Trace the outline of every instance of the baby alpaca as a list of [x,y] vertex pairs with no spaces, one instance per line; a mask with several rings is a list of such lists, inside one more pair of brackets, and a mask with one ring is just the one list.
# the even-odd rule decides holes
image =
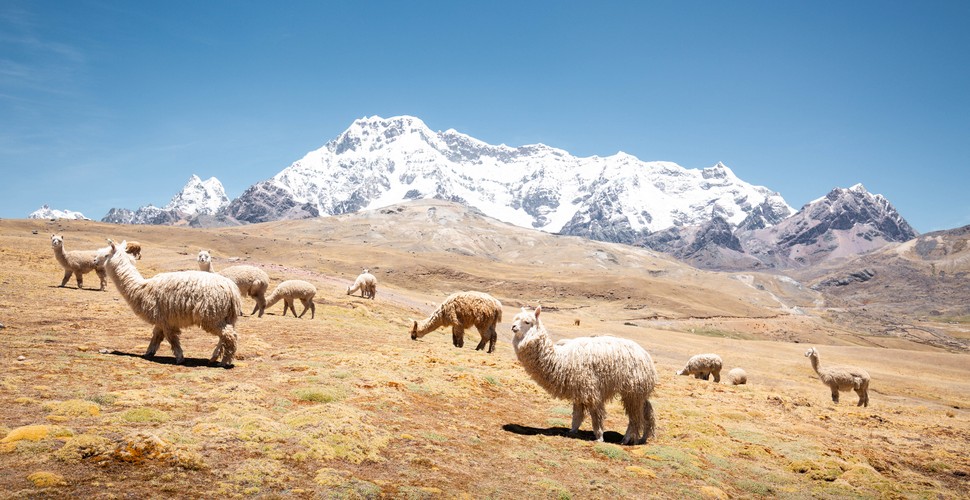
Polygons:
[[181,327],[198,326],[207,332],[220,338],[210,359],[212,363],[222,354],[221,366],[231,366],[236,352],[238,336],[234,327],[241,309],[241,300],[237,286],[229,279],[216,274],[194,271],[160,273],[149,279],[143,278],[134,264],[134,258],[125,252],[127,242],[123,241],[119,246],[112,242],[109,247],[98,254],[97,259],[135,314],[144,320],[154,325],[152,337],[145,357],[150,358],[154,356],[163,338],[169,342],[175,356],[175,364],[182,364],[184,358],[179,339]]
[[713,374],[714,382],[720,382],[720,373],[722,366],[722,359],[716,354],[700,354],[694,356],[689,359],[686,366],[676,374],[680,375],[693,375],[699,379],[708,380],[709,376]]
[[364,269],[362,273],[356,279],[353,285],[347,288],[346,295],[351,295],[359,290],[362,298],[374,299],[376,295],[377,283],[376,277],[369,273],[368,269]]
[[733,385],[742,385],[746,384],[747,380],[746,372],[741,368],[737,367],[730,370],[727,376],[728,382]]
[[[311,320],[315,315],[315,306],[313,299],[316,293],[315,286],[305,281],[299,280],[288,280],[279,284],[276,288],[266,299],[266,307],[271,307],[280,300],[284,300],[284,311],[283,316],[285,316],[288,309],[292,310],[294,317],[302,318],[308,308],[311,312]],[[294,299],[299,299],[304,307],[303,311],[297,316],[294,304]]]
[[649,398],[656,384],[657,374],[651,357],[640,345],[630,340],[609,336],[582,337],[553,343],[539,317],[542,308],[537,307],[533,312],[525,308],[512,320],[513,346],[518,359],[529,375],[553,397],[571,400],[573,404],[571,432],[577,433],[587,411],[591,418],[596,441],[603,441],[603,424],[606,416],[605,403],[619,394],[628,418],[628,426],[621,444],[642,444],[655,433],[655,417]]
[[65,271],[60,287],[64,287],[73,273],[75,277],[78,290],[82,289],[83,279],[83,275],[91,271],[95,271],[100,280],[100,291],[105,291],[106,287],[107,279],[104,266],[94,263],[99,251],[106,249],[96,250],[83,250],[65,251],[62,236],[51,234],[51,244],[55,258]]
[[497,338],[496,325],[502,318],[502,305],[497,299],[485,293],[473,291],[452,293],[427,319],[420,321],[412,320],[412,325],[410,331],[411,339],[415,340],[443,326],[452,326],[453,345],[459,348],[463,346],[464,329],[469,328],[474,325],[482,337],[476,349],[481,351],[488,342],[488,354],[493,352]]
[[812,346],[804,355],[810,358],[813,367],[822,382],[830,387],[832,400],[835,404],[839,402],[839,391],[846,392],[853,389],[860,397],[857,405],[867,407],[869,402],[868,391],[870,376],[866,370],[851,366],[838,366],[820,367],[818,351]]

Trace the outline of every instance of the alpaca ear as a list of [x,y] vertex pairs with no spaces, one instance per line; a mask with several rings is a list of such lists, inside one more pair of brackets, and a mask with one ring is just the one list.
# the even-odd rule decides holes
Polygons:
[[539,317],[541,310],[541,305],[537,306],[534,312],[534,316],[537,318]]

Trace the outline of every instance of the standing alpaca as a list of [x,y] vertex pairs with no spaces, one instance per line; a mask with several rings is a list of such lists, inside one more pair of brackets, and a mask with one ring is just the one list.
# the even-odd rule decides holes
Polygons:
[[[279,284],[270,294],[266,299],[265,307],[271,307],[280,300],[284,300],[284,310],[283,317],[288,309],[292,310],[294,317],[302,318],[308,308],[311,312],[311,320],[315,315],[315,306],[313,299],[316,293],[316,289],[314,285],[305,281],[299,280],[288,280]],[[297,316],[294,304],[294,299],[299,299],[304,307],[303,311]]]
[[650,355],[638,344],[630,340],[609,336],[583,337],[553,343],[539,318],[541,308],[537,307],[533,313],[524,308],[512,321],[513,346],[519,361],[534,380],[554,397],[571,400],[573,404],[571,433],[577,433],[586,413],[590,414],[596,441],[603,441],[603,425],[606,415],[605,404],[616,395],[620,395],[628,420],[628,426],[621,444],[643,444],[655,432],[655,418],[649,398],[657,381],[657,374]]
[[691,357],[684,368],[676,373],[679,375],[693,375],[699,379],[708,380],[709,376],[713,374],[714,382],[720,382],[720,373],[722,366],[722,359],[716,354],[700,354]]
[[179,339],[181,327],[198,326],[207,332],[220,338],[209,362],[214,362],[222,354],[221,366],[231,366],[236,351],[238,336],[234,327],[241,310],[241,300],[238,288],[232,280],[221,275],[198,271],[186,271],[161,273],[149,279],[144,279],[135,266],[133,257],[126,253],[126,241],[119,244],[112,242],[106,250],[98,255],[97,259],[136,315],[154,325],[152,338],[145,356],[149,358],[154,356],[163,338],[169,342],[174,354],[176,364],[182,364],[184,358]]
[[100,250],[83,250],[65,251],[62,236],[51,234],[51,245],[56,259],[65,271],[60,287],[64,287],[70,278],[72,274],[75,276],[78,290],[82,289],[83,279],[83,274],[93,271],[95,271],[100,280],[100,291],[105,291],[107,282],[104,266],[95,264],[95,258]]
[[350,295],[359,290],[362,298],[374,299],[376,295],[377,283],[376,277],[374,275],[370,274],[368,269],[364,269],[362,273],[356,279],[354,283],[351,287],[348,287],[346,294]]
[[[241,296],[252,297],[257,303],[250,315],[258,313],[258,317],[262,317],[266,306],[266,293],[269,283],[269,278],[267,273],[261,269],[250,265],[239,265],[228,267],[217,273],[234,281],[239,289]],[[212,272],[211,255],[207,250],[200,250],[197,260],[201,271]]]
[[853,389],[860,397],[857,405],[867,407],[869,402],[868,391],[870,376],[866,370],[851,366],[837,366],[821,367],[817,350],[813,346],[804,354],[811,359],[812,366],[823,383],[829,386],[833,403],[839,403],[839,391],[846,392]]
[[488,341],[489,345],[487,353],[493,353],[497,337],[496,326],[502,319],[502,304],[495,298],[485,293],[473,291],[452,293],[427,319],[420,321],[412,320],[412,325],[410,331],[411,339],[415,340],[443,326],[452,326],[453,346],[463,347],[464,329],[469,328],[474,325],[480,334],[481,340],[475,350],[482,350]]

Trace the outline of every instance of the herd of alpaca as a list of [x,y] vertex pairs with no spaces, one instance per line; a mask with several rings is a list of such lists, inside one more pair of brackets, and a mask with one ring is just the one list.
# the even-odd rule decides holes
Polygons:
[[[299,319],[309,310],[315,317],[315,286],[303,280],[283,280],[268,296],[269,276],[255,266],[237,265],[213,273],[211,253],[202,249],[197,258],[199,270],[160,273],[146,280],[133,264],[140,257],[141,245],[136,242],[113,243],[102,249],[65,251],[62,235],[50,236],[55,258],[65,271],[61,287],[74,275],[81,290],[83,274],[94,270],[101,280],[101,290],[105,290],[106,278],[110,278],[135,314],[154,326],[145,358],[154,357],[163,339],[170,344],[177,365],[183,363],[184,357],[179,338],[182,328],[197,326],[219,338],[209,362],[231,367],[237,350],[238,336],[234,325],[242,314],[242,296],[252,297],[257,303],[251,314],[262,317],[266,308],[284,301],[283,317],[289,309]],[[655,434],[655,415],[649,399],[659,378],[650,354],[634,341],[606,335],[553,341],[540,318],[541,306],[531,310],[525,307],[512,319],[512,349],[527,374],[553,397],[572,401],[573,407],[570,433],[576,434],[588,413],[591,419],[595,441],[603,441],[606,403],[618,396],[629,420],[621,445],[643,444]],[[493,353],[497,338],[496,326],[502,319],[502,303],[484,292],[468,291],[451,294],[424,321],[411,320],[410,335],[413,341],[442,327],[451,327],[454,347],[464,347],[464,330],[474,325],[482,337],[476,349]],[[859,396],[858,406],[868,406],[869,374],[863,369],[846,366],[821,367],[816,347],[805,352],[820,380],[831,389],[832,402],[839,403],[839,392],[854,390]],[[693,355],[677,373],[719,383],[723,362],[719,355],[710,353]],[[375,299],[377,279],[365,269],[347,290],[348,296],[360,290],[362,298]],[[728,372],[727,383],[735,385],[747,384],[747,372],[737,367]],[[304,309],[298,316],[294,304],[299,299]]]

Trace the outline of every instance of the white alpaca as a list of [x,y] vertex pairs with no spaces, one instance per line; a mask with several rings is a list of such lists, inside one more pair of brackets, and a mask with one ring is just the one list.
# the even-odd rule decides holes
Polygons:
[[[249,265],[239,265],[228,267],[217,273],[234,281],[239,289],[242,297],[252,297],[257,303],[250,315],[258,313],[258,317],[262,317],[266,306],[266,294],[269,284],[268,274],[260,268]],[[206,250],[200,250],[197,258],[200,271],[213,272],[210,253]]]
[[[288,309],[292,310],[294,317],[301,318],[309,308],[311,312],[311,320],[315,315],[315,306],[313,299],[317,291],[314,285],[305,281],[299,280],[288,280],[279,284],[270,294],[266,299],[266,307],[271,307],[280,300],[284,300],[284,310],[283,317]],[[298,298],[305,307],[298,317],[295,310],[294,302]]]
[[377,281],[375,276],[369,273],[368,269],[364,269],[362,273],[356,279],[354,283],[351,287],[348,287],[346,294],[351,295],[359,290],[362,298],[374,299],[376,295],[377,285]]
[[747,377],[746,372],[741,368],[737,367],[730,370],[727,375],[727,380],[730,384],[735,385],[744,385],[747,381]]
[[474,325],[482,338],[475,350],[483,350],[487,342],[489,344],[488,353],[493,353],[497,337],[496,326],[502,319],[502,303],[486,293],[474,291],[452,293],[427,319],[420,321],[412,320],[412,325],[409,332],[413,341],[443,326],[452,326],[453,343],[454,347],[463,347],[464,330]]
[[818,351],[813,346],[804,355],[810,358],[813,367],[822,382],[830,387],[833,403],[839,403],[839,391],[845,392],[853,390],[858,394],[859,398],[857,405],[867,407],[869,402],[868,391],[870,376],[866,370],[851,366],[838,366],[820,367]]
[[83,279],[83,274],[95,271],[100,280],[100,290],[105,291],[107,282],[104,266],[95,264],[95,258],[100,250],[83,250],[65,251],[63,243],[63,236],[51,234],[51,244],[55,258],[65,271],[60,287],[64,287],[70,278],[72,274],[75,276],[78,289],[82,289]]
[[722,366],[722,359],[716,354],[700,354],[691,357],[684,368],[676,373],[679,375],[693,375],[699,379],[708,380],[709,376],[713,374],[714,382],[720,382],[720,373]]
[[234,327],[241,310],[241,300],[238,288],[232,280],[217,274],[198,271],[188,271],[161,273],[149,279],[144,279],[135,266],[133,257],[125,253],[126,245],[124,241],[118,245],[112,242],[106,250],[98,255],[97,259],[136,315],[154,326],[152,338],[145,356],[149,358],[154,356],[163,338],[169,342],[174,354],[176,364],[182,364],[184,358],[179,339],[181,327],[198,326],[207,332],[219,337],[219,341],[209,361],[214,362],[222,354],[221,366],[231,366],[235,355],[238,336]]
[[628,418],[628,426],[621,444],[643,444],[655,432],[655,417],[649,398],[656,384],[657,373],[650,355],[638,344],[630,340],[609,336],[582,337],[553,343],[539,318],[541,308],[537,307],[533,313],[525,308],[512,321],[513,347],[520,362],[531,377],[554,397],[573,401],[572,433],[577,433],[587,411],[591,416],[594,434],[597,441],[603,441],[603,424],[606,416],[605,403],[619,394]]

